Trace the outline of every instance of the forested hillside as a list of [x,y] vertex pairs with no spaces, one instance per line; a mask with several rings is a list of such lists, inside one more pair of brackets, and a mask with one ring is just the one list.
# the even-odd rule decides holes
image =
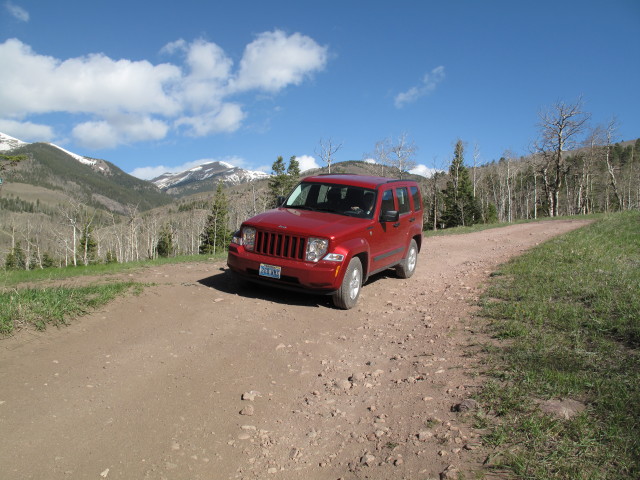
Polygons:
[[125,213],[127,205],[136,205],[141,211],[170,203],[172,199],[149,182],[141,180],[127,174],[111,163],[104,160],[92,159],[93,165],[81,163],[60,149],[45,143],[34,143],[25,145],[12,151],[12,155],[23,155],[27,158],[5,173],[5,181],[9,183],[22,183],[64,192],[76,200],[96,208],[102,208],[119,213]]
[[[113,261],[123,262],[165,255],[193,254],[223,249],[230,234],[247,218],[273,206],[278,177],[220,189],[212,180],[206,192],[168,202],[166,197],[150,184],[130,177],[109,162],[97,161],[95,165],[84,165],[58,154],[55,149],[45,144],[34,144],[11,153],[37,154],[40,161],[26,160],[2,173],[7,180],[0,191],[0,260],[5,268],[36,268]],[[500,159],[475,167],[469,160],[468,145],[461,140],[455,143],[448,169],[443,168],[430,178],[411,176],[420,182],[423,195],[425,229],[438,229],[478,223],[510,222],[522,219],[640,209],[640,140],[611,144],[599,137],[588,136],[580,147],[557,156],[544,151],[520,158],[508,153]],[[354,173],[397,177],[402,174],[396,165],[376,159],[376,163],[361,161],[338,162],[331,166],[331,173]],[[295,184],[300,177],[296,170],[286,169],[284,163],[279,168],[288,185]],[[212,225],[216,225],[217,244],[203,246]],[[18,190],[15,182],[29,180],[30,185],[23,184]],[[327,167],[306,174],[327,173]],[[106,169],[97,175],[95,169]]]

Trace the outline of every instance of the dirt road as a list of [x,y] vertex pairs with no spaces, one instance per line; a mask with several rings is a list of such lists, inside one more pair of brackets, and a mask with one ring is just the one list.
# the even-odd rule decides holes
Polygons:
[[506,227],[473,234],[425,239],[414,278],[400,281],[392,272],[374,277],[364,287],[357,307],[349,311],[334,310],[329,298],[301,295],[258,287],[240,288],[228,276],[224,263],[203,263],[151,268],[134,275],[135,280],[155,283],[140,295],[121,298],[97,312],[74,321],[71,326],[41,333],[23,332],[0,342],[0,479],[341,479],[439,479],[479,469],[486,454],[471,423],[450,408],[472,395],[481,381],[476,371],[482,334],[472,306],[490,272],[508,259],[549,238],[585,225],[582,221],[555,221]]

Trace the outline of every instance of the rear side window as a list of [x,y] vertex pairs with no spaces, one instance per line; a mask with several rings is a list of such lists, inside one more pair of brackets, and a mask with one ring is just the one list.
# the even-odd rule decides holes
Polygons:
[[402,214],[410,212],[410,203],[408,194],[408,190],[406,187],[396,188],[396,192],[398,200],[398,210],[400,214]]
[[420,194],[419,189],[417,186],[413,186],[410,188],[411,194],[413,198],[414,211],[420,211],[422,207],[421,202],[421,198]]

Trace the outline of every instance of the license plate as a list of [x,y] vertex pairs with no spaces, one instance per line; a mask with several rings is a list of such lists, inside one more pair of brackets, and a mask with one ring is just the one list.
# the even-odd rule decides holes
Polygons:
[[259,275],[262,276],[276,279],[280,279],[281,271],[281,266],[276,266],[265,264],[260,264]]

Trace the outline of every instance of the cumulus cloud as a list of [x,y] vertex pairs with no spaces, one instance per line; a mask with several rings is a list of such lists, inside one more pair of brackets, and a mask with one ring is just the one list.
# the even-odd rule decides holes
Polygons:
[[232,103],[222,104],[218,109],[210,111],[206,113],[189,117],[182,117],[176,121],[176,126],[187,126],[189,135],[197,137],[224,132],[233,132],[240,128],[241,123],[245,115],[240,106]]
[[14,137],[26,142],[52,142],[56,137],[53,128],[47,125],[37,124],[30,122],[23,122],[6,119],[0,119],[0,132],[11,132]]
[[321,167],[313,156],[305,155],[301,156],[296,156],[296,159],[299,163],[301,172],[312,169],[317,169]]
[[28,11],[21,7],[12,3],[12,2],[7,1],[4,5],[6,9],[9,13],[11,15],[18,20],[24,22],[28,22],[30,18]]
[[169,128],[167,124],[160,120],[149,117],[129,116],[125,116],[112,117],[106,120],[84,122],[79,124],[73,128],[72,134],[78,144],[90,148],[112,148],[124,143],[133,143],[141,141],[158,140],[165,137]]
[[[0,120],[19,122],[14,125],[28,125],[29,116],[54,113],[69,114],[74,124],[70,131],[81,145],[91,148],[107,148],[126,143],[164,138],[172,129],[191,136],[203,136],[239,130],[247,115],[238,100],[230,101],[230,97],[258,91],[277,92],[291,85],[297,85],[326,66],[328,49],[319,45],[312,39],[298,33],[288,35],[280,30],[259,34],[246,48],[238,68],[234,70],[234,63],[217,44],[201,39],[190,42],[180,39],[163,46],[160,53],[176,57],[176,62],[155,64],[145,60],[112,59],[99,52],[76,58],[61,59],[39,54],[18,39],[9,39],[0,44],[0,64],[12,66],[0,75]],[[14,128],[6,133],[18,133]]]
[[445,68],[442,66],[438,66],[424,76],[421,83],[417,86],[412,87],[406,91],[400,93],[395,97],[394,102],[396,108],[401,108],[408,104],[415,102],[416,100],[433,92],[439,83],[443,81],[445,77]]
[[323,69],[327,61],[327,47],[320,46],[311,38],[298,33],[288,36],[280,30],[262,33],[251,43],[247,46],[240,64],[240,69],[237,77],[232,86],[237,91],[260,89],[271,92],[275,92],[291,84],[298,85],[308,76],[315,72]]
[[420,164],[413,169],[408,172],[410,173],[422,176],[427,178],[431,178],[438,170],[433,168],[427,167],[426,165]]

